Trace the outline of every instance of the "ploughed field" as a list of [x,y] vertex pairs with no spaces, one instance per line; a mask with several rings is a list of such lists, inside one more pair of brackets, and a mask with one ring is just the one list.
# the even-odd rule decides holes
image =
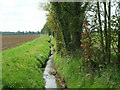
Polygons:
[[26,42],[31,41],[41,36],[39,35],[2,35],[2,50],[4,50],[12,48],[20,45]]

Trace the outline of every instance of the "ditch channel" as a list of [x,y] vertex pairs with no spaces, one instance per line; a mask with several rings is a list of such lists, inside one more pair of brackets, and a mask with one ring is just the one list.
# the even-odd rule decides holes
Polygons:
[[55,50],[54,49],[54,45],[50,43],[52,42],[50,40],[49,42],[51,45],[50,49],[51,49],[49,57],[46,62],[44,71],[43,76],[43,77],[45,81],[45,86],[46,90],[48,88],[62,88],[67,89],[66,80],[65,82],[64,78],[62,78],[60,74],[57,70],[57,68],[54,62],[54,54]]

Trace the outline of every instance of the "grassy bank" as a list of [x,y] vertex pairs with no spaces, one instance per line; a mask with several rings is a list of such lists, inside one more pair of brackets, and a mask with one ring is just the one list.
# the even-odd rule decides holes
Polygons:
[[2,71],[3,69],[2,78],[2,83],[4,88],[42,88],[44,87],[43,72],[43,66],[45,62],[46,59],[48,58],[50,50],[50,44],[48,43],[49,37],[47,36],[40,36],[40,38],[38,38],[30,42],[28,42],[18,47],[3,51],[2,54]]
[[88,74],[83,70],[82,59],[80,55],[76,55],[72,57],[73,56],[62,57],[58,54],[55,54],[54,60],[58,70],[62,76],[65,80],[67,84],[68,88],[120,88],[120,81],[118,79],[119,75],[118,74],[118,69],[117,71],[116,67],[110,67],[104,68],[99,71],[96,71],[91,79],[88,78],[89,74]]
[[[111,66],[109,66],[105,68],[101,68],[100,70],[96,70],[93,74],[94,75],[90,78],[88,78],[89,76],[89,74],[85,72],[83,63],[83,57],[81,53],[83,52],[76,53],[74,52],[76,54],[70,55],[64,56],[64,57],[59,54],[59,53],[55,52],[54,55],[54,60],[57,70],[65,80],[68,88],[120,88],[120,79],[119,77],[120,73],[118,71],[117,67],[113,65]],[[54,38],[52,42],[54,44],[54,48],[56,48],[56,43]],[[115,60],[114,55],[111,58],[114,60]]]

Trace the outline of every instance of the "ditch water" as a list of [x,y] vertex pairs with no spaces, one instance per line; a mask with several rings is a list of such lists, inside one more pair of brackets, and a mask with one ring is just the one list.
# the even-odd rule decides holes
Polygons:
[[52,46],[51,49],[51,55],[48,60],[44,71],[44,76],[43,77],[45,81],[45,88],[57,88],[56,80],[55,76],[50,73],[54,71],[55,71],[53,67],[52,66],[53,62],[53,58],[54,56],[52,52]]

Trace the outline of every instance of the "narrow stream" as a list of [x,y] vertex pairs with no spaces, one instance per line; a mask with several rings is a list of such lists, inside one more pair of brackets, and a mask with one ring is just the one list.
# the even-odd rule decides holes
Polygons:
[[55,76],[50,73],[51,72],[55,71],[54,70],[52,67],[53,58],[54,56],[52,52],[52,46],[51,48],[51,57],[50,55],[48,62],[47,60],[47,64],[44,71],[44,76],[43,77],[46,83],[45,86],[45,88],[57,88],[56,80]]

